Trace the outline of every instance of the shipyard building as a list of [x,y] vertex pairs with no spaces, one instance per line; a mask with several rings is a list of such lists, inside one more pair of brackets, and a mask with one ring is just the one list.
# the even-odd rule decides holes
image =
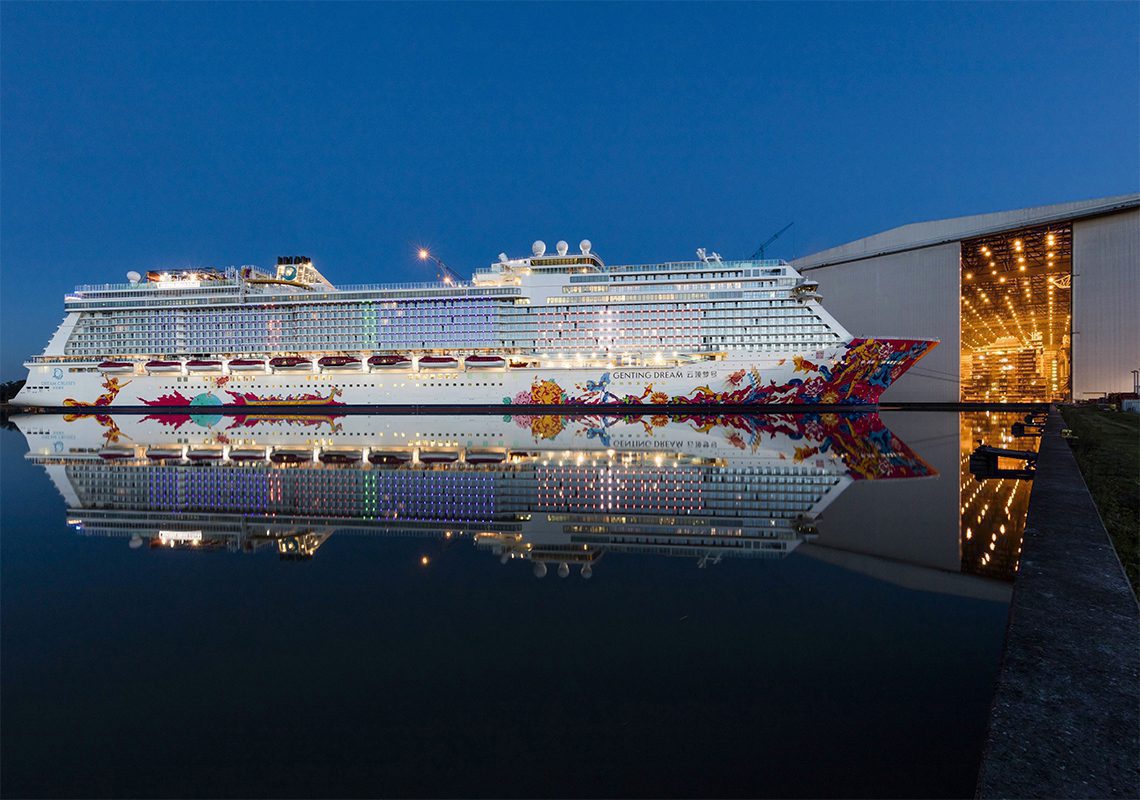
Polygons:
[[1010,402],[1082,400],[1134,389],[1134,371],[1140,369],[1140,193],[905,225],[795,260],[793,264],[804,276],[817,280],[828,308],[852,333],[911,338],[938,337],[942,343],[882,396],[885,402]]

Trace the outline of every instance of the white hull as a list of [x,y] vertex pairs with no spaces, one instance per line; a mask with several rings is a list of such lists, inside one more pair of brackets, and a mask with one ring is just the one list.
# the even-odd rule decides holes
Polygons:
[[91,366],[30,363],[28,382],[14,402],[28,406],[125,408],[207,406],[246,406],[471,407],[595,405],[863,405],[875,403],[883,390],[925,352],[926,345],[909,340],[852,340],[852,342],[812,353],[763,356],[748,354],[710,361],[630,367],[615,366],[567,367],[411,369],[369,368],[366,364],[355,371],[286,370],[274,372],[237,372],[148,374],[141,366],[132,374],[103,374]]

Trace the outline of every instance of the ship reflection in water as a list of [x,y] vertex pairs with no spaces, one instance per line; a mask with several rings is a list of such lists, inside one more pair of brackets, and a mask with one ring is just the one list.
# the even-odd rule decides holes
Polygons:
[[[907,567],[976,574],[1008,581],[1016,567],[1028,490],[1027,481],[975,481],[964,466],[972,440],[1006,441],[1012,415],[963,414],[960,498],[961,526],[953,531],[949,514],[938,517],[938,503],[907,501],[917,495],[946,495],[951,483],[888,428],[877,413],[733,416],[262,416],[182,415],[26,417],[18,421],[29,445],[28,458],[44,467],[67,504],[68,523],[81,535],[127,537],[131,547],[244,552],[275,551],[286,560],[310,560],[333,533],[423,537],[424,567],[464,540],[506,564],[527,563],[535,576],[592,577],[604,557],[619,554],[687,557],[701,569],[727,558],[779,559],[802,547],[804,553],[905,584],[917,578]],[[875,487],[854,492],[833,525],[828,511],[853,484],[870,482]],[[1000,597],[1005,590],[961,586],[950,590]],[[924,581],[939,592],[950,587],[942,575]],[[950,560],[942,557],[949,546],[959,551]],[[924,490],[917,479],[934,479]]]
[[1031,449],[1033,440],[1011,438],[1012,414],[908,412],[732,416],[227,416],[206,412],[174,415],[27,415],[13,418],[28,446],[3,448],[4,790],[13,796],[969,796],[974,788],[1000,657],[1030,483],[1006,479],[977,481],[967,469],[976,442]]

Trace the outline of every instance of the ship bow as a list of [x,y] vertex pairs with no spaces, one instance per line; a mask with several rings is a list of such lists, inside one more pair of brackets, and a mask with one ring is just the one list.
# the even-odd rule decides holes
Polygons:
[[938,344],[937,340],[883,338],[857,338],[848,343],[846,353],[836,374],[839,379],[841,393],[846,404],[878,404],[881,394]]

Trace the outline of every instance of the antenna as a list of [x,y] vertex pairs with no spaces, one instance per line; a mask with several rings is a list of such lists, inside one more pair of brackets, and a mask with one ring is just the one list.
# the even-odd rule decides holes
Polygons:
[[753,253],[749,260],[764,260],[766,248],[788,230],[795,225],[794,221],[789,223],[771,236],[768,240],[761,244],[755,253]]

